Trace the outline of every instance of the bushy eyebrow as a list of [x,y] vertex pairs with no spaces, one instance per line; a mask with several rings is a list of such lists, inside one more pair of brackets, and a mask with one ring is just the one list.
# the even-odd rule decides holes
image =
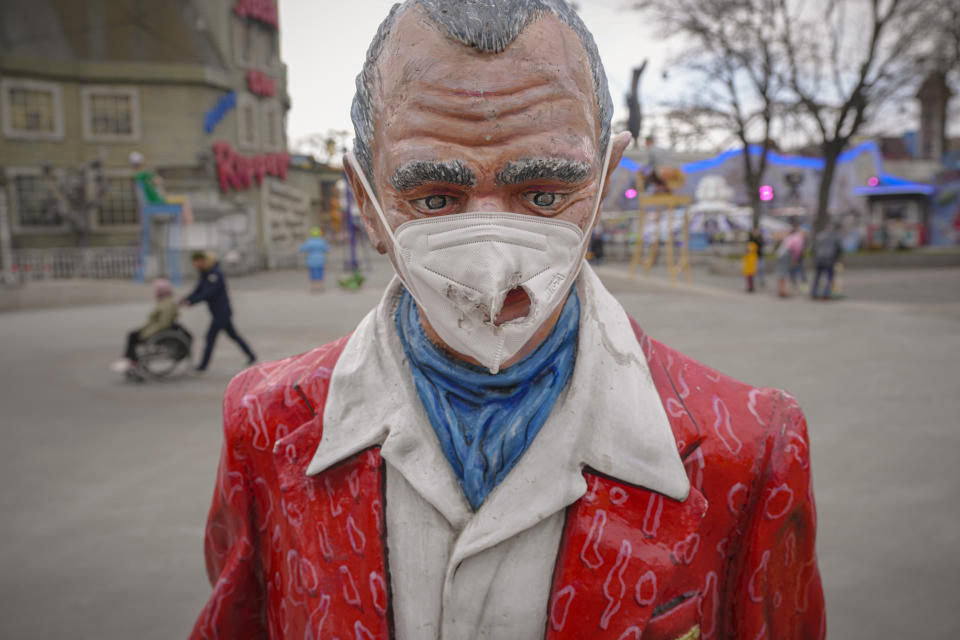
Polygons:
[[540,180],[557,181],[571,184],[581,182],[590,175],[591,167],[590,163],[561,158],[541,157],[522,159],[508,163],[496,176],[497,183],[504,185],[515,185],[530,181]]
[[477,181],[475,174],[458,160],[444,161],[412,161],[400,166],[389,179],[389,183],[398,191],[403,192],[409,191],[428,183],[443,183],[469,187],[475,186]]

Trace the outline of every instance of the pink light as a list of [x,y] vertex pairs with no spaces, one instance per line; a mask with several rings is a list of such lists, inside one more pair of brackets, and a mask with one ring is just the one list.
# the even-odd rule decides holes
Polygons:
[[636,198],[637,194],[637,190],[632,188],[625,190],[625,195],[627,199],[632,199]]
[[762,185],[759,189],[759,194],[760,200],[765,202],[770,201],[774,198],[774,192],[772,186],[768,185]]
[[875,187],[879,185],[879,181],[878,177],[874,176],[871,176],[868,180],[868,185],[871,187]]

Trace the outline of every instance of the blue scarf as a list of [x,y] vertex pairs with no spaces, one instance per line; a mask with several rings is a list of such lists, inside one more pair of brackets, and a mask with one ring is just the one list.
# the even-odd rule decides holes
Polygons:
[[571,377],[576,356],[580,309],[575,287],[571,292],[554,328],[549,335],[534,351],[512,366],[496,374],[449,356],[428,339],[419,321],[419,311],[411,295],[404,290],[396,312],[396,327],[411,369],[416,388],[431,425],[471,507],[476,510],[517,463],[545,422],[561,392]]

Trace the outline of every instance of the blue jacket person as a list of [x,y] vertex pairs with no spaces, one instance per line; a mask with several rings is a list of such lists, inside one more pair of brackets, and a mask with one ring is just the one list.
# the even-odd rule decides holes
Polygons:
[[202,359],[196,370],[201,373],[207,369],[218,333],[222,330],[236,343],[248,358],[248,364],[254,364],[256,357],[249,346],[232,325],[232,312],[224,276],[214,255],[208,252],[196,251],[191,256],[192,262],[198,273],[198,281],[192,293],[181,301],[181,305],[186,306],[206,301],[212,316],[211,323],[206,335],[206,340]]

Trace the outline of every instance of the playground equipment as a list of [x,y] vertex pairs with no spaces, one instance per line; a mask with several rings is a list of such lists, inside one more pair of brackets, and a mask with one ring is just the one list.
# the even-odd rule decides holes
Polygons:
[[134,281],[143,282],[146,276],[147,262],[152,252],[154,236],[153,227],[157,226],[161,232],[155,236],[159,245],[156,254],[158,261],[156,274],[163,274],[176,285],[182,284],[180,265],[180,231],[183,213],[182,206],[178,204],[150,204],[139,182],[136,186],[136,194],[141,216],[140,260],[134,277]]
[[[629,275],[634,275],[642,261],[644,269],[644,275],[648,275],[656,259],[662,234],[661,225],[666,223],[666,233],[664,239],[664,252],[670,280],[673,285],[677,282],[678,273],[682,272],[685,280],[690,283],[691,275],[689,253],[690,236],[689,229],[689,206],[692,200],[690,196],[666,193],[638,195],[638,209],[639,231],[629,267]],[[682,208],[683,221],[681,226],[680,257],[679,261],[675,262],[675,240],[673,224],[678,208]],[[648,209],[652,210],[655,216],[653,225],[654,231],[646,259],[644,259],[644,234]]]

